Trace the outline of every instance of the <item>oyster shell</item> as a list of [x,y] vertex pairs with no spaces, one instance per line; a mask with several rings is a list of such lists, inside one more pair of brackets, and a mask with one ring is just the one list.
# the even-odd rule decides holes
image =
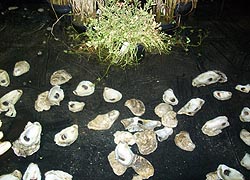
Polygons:
[[246,153],[245,154],[241,161],[240,162],[241,165],[247,169],[250,170],[250,154]]
[[132,163],[134,159],[135,155],[131,150],[127,143],[123,143],[121,142],[118,144],[117,145],[115,149],[115,159],[120,163],[125,166],[130,166]]
[[39,168],[37,164],[31,163],[30,163],[25,172],[23,176],[23,180],[41,180],[41,173]]
[[150,162],[148,160],[141,156],[137,155],[135,155],[134,161],[131,167],[132,167],[137,174],[143,178],[141,179],[147,179],[154,175],[154,168]]
[[144,155],[147,155],[155,151],[157,147],[158,143],[157,144],[156,133],[152,130],[146,130],[142,132],[137,132],[134,134],[136,142],[137,145],[140,153]]
[[161,126],[161,122],[160,121],[150,120],[145,120],[138,117],[131,117],[133,118],[129,118],[121,120],[122,125],[123,123],[124,128],[128,130],[130,132],[134,132],[148,130],[152,130],[157,127],[160,127]]
[[5,142],[0,142],[0,156],[6,152],[11,148],[11,143],[8,141],[3,141]]
[[0,69],[0,86],[6,87],[9,86],[10,82],[10,79],[8,74],[7,71]]
[[124,105],[129,108],[130,111],[136,116],[140,116],[144,114],[145,112],[145,107],[144,103],[140,100],[136,99],[130,99],[126,101]]
[[66,172],[59,170],[49,170],[51,171],[47,171],[45,174],[45,180],[72,180],[73,178],[73,176]]
[[246,129],[242,129],[240,132],[240,138],[241,138],[243,142],[249,146],[250,146],[250,131],[249,133]]
[[85,105],[85,103],[84,102],[70,101],[68,103],[68,107],[71,112],[78,112],[82,111]]
[[49,92],[48,95],[48,101],[49,101],[51,105],[55,105],[59,106],[61,101],[64,99],[64,91],[59,87],[61,86],[57,86],[57,85],[53,87],[52,87]]
[[242,122],[250,122],[250,108],[246,107],[244,107],[241,112],[240,116],[239,117]]
[[119,117],[120,114],[119,111],[115,110],[113,110],[105,114],[101,114],[99,115],[88,123],[88,127],[89,129],[98,130],[106,130],[110,128],[118,117]]
[[114,89],[107,87],[105,87],[103,93],[103,97],[106,102],[114,103],[120,101],[122,97],[122,94],[118,91]]
[[176,135],[174,140],[176,145],[181,149],[187,151],[192,151],[194,150],[196,146],[195,145],[192,141],[188,132],[184,131],[182,131]]
[[72,92],[76,95],[79,96],[88,96],[94,93],[95,89],[95,84],[91,83],[93,82],[87,81],[81,81],[78,85],[76,89]]
[[166,90],[163,95],[163,98],[162,98],[164,102],[172,105],[177,105],[178,104],[178,100],[175,95],[172,89],[170,88]]
[[78,137],[78,125],[74,124],[75,125],[70,126],[66,128],[65,128],[55,135],[54,139],[55,143],[59,146],[64,146],[62,147],[68,146],[75,142]]
[[178,111],[177,114],[185,114],[189,116],[194,116],[196,112],[198,112],[201,108],[205,102],[203,99],[197,98],[193,98]]
[[67,71],[62,69],[62,70],[55,71],[51,76],[50,80],[50,84],[54,86],[57,85],[61,85],[67,82],[71,79],[72,79],[72,77]]
[[20,76],[28,72],[30,68],[30,66],[28,62],[26,61],[20,61],[16,63],[13,71],[13,76]]
[[154,110],[155,114],[161,118],[162,116],[168,112],[173,110],[173,107],[169,104],[165,103],[161,103],[157,105]]
[[112,168],[114,173],[119,176],[123,175],[127,169],[127,166],[122,165],[116,158],[115,153],[115,151],[113,151],[108,155],[108,159],[109,163]]
[[218,171],[213,171],[215,172],[211,172],[207,174],[206,175],[206,180],[222,180],[218,177],[217,172]]
[[7,116],[15,117],[15,111],[14,106],[20,98],[22,96],[23,92],[22,90],[18,89],[17,90],[13,90],[9,92],[0,98],[0,113],[2,112],[9,111],[10,111],[9,113],[7,112]]
[[114,134],[114,140],[115,144],[117,144],[121,142],[124,143],[128,143],[126,144],[131,145],[135,144],[135,138],[130,132],[124,131],[116,131]]
[[165,140],[171,135],[173,134],[173,129],[168,127],[165,127],[156,131],[155,132],[157,136],[158,141],[161,142]]
[[219,116],[213,119],[208,121],[203,125],[202,130],[203,133],[209,136],[215,136],[221,133],[223,129],[229,126],[230,125],[228,121],[228,118],[225,116]]
[[238,85],[234,88],[237,90],[245,93],[249,93],[250,91],[250,84],[245,84],[247,85]]
[[21,180],[22,176],[21,172],[18,170],[17,170],[13,171],[13,172],[9,174],[5,174],[0,176],[0,180]]
[[228,100],[232,97],[232,93],[228,91],[214,91],[213,94],[213,96],[217,99],[222,101],[227,100]]
[[49,91],[46,91],[38,95],[38,97],[36,101],[35,102],[35,110],[39,112],[46,111],[50,109],[51,105],[48,99],[48,97]]
[[208,71],[203,73],[199,75],[195,78],[192,81],[192,86],[197,87],[205,86],[208,85],[218,82],[223,83],[227,81],[227,78],[225,74],[219,71],[215,70],[211,71]]
[[162,125],[167,127],[172,128],[176,127],[178,125],[178,121],[176,117],[177,113],[176,115],[176,112],[172,111],[170,111],[168,112],[162,116],[161,121]]
[[42,128],[39,122],[33,122],[35,123],[28,122],[20,136],[19,139],[14,142],[13,143],[12,148],[17,156],[21,156],[24,157],[29,156],[33,154],[38,151],[40,147],[40,143]]
[[220,178],[224,180],[245,180],[244,176],[238,171],[235,169],[229,167],[223,164],[222,164],[218,166],[217,170],[217,174],[219,177]]

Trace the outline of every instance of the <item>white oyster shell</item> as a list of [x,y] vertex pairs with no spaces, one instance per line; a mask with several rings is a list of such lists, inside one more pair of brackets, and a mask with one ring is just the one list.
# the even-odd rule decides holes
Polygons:
[[250,122],[250,108],[246,107],[244,107],[241,112],[240,116],[239,117],[242,122]]
[[35,110],[39,112],[46,111],[50,109],[51,105],[51,104],[48,99],[48,97],[49,91],[46,91],[38,95],[38,97],[36,101],[35,102]]
[[67,71],[62,69],[62,70],[55,71],[51,76],[50,80],[50,84],[54,86],[57,85],[61,85],[67,82],[71,79],[72,79],[72,77]]
[[241,138],[243,142],[249,146],[250,146],[250,132],[245,129],[242,129],[240,132],[240,138]]
[[148,120],[142,119],[138,117],[131,117],[133,118],[129,118],[121,120],[121,122],[124,126],[124,128],[130,132],[134,132],[148,130],[152,130],[157,127],[160,127],[161,126],[161,122],[159,121],[152,120]]
[[30,66],[28,62],[26,61],[20,61],[16,63],[13,71],[13,76],[20,76],[28,72],[30,68]]
[[3,141],[5,142],[0,142],[0,156],[6,152],[11,148],[11,143],[8,141]]
[[131,150],[127,143],[123,143],[122,142],[118,143],[115,149],[115,154],[116,160],[122,164],[122,165],[127,166],[131,165],[134,159],[134,154]]
[[173,111],[170,111],[168,112],[162,116],[161,121],[163,126],[170,127],[168,128],[173,128],[177,126],[178,125],[178,121],[176,117],[177,113]]
[[215,136],[221,133],[223,129],[229,126],[230,125],[228,121],[228,118],[225,116],[219,116],[213,119],[208,121],[203,125],[202,130],[203,133],[209,136]]
[[185,114],[189,116],[194,116],[196,112],[198,112],[201,108],[205,102],[203,99],[199,98],[193,98],[178,111],[177,114]]
[[68,107],[71,112],[78,112],[82,111],[85,105],[85,103],[83,102],[73,101],[69,101],[68,103]]
[[218,177],[217,172],[218,171],[213,171],[215,172],[211,172],[207,174],[206,175],[206,180],[222,180]]
[[30,163],[25,172],[23,176],[23,180],[41,180],[41,173],[39,168],[37,164],[31,163]]
[[242,92],[247,93],[249,93],[250,91],[250,84],[245,84],[247,85],[236,85],[235,89]]
[[116,131],[114,134],[114,140],[115,144],[117,144],[121,142],[124,143],[128,143],[126,144],[131,145],[135,144],[135,138],[130,132],[124,131]]
[[245,180],[244,176],[238,171],[235,169],[229,167],[223,164],[222,164],[218,166],[217,170],[217,174],[219,177],[220,178],[224,180]]
[[145,158],[141,156],[137,155],[135,155],[134,161],[131,167],[132,167],[137,174],[143,178],[141,179],[147,179],[154,175],[154,168],[150,162]]
[[218,82],[222,83],[227,81],[227,78],[225,74],[219,71],[215,70],[211,71],[208,71],[203,73],[199,75],[195,78],[192,81],[192,86],[199,87],[208,85]]
[[10,79],[8,73],[4,70],[0,69],[0,86],[6,87],[9,86],[10,82]]
[[140,100],[136,99],[130,99],[126,101],[124,105],[129,108],[130,111],[136,116],[140,116],[144,114],[145,112],[145,107],[144,103]]
[[51,171],[47,171],[45,174],[45,180],[72,180],[73,178],[73,176],[66,172],[59,170],[49,170]]
[[161,142],[165,140],[171,135],[173,134],[173,128],[165,127],[156,131],[155,132],[157,136],[158,141]]
[[53,87],[52,87],[49,92],[48,95],[48,101],[49,101],[51,105],[55,105],[59,106],[61,101],[64,99],[64,91],[59,87],[61,86],[57,86],[57,85]]
[[120,163],[116,158],[115,151],[112,151],[108,156],[108,160],[111,167],[112,167],[113,171],[116,175],[120,176],[124,174],[128,167]]
[[95,89],[95,84],[91,83],[93,82],[87,81],[81,81],[73,92],[75,95],[80,96],[88,96],[94,93]]
[[187,151],[192,151],[194,150],[196,146],[195,145],[192,141],[188,132],[184,131],[182,131],[176,135],[174,140],[176,145],[181,149]]
[[245,154],[241,161],[240,162],[241,165],[247,169],[250,170],[250,154],[246,153]]
[[122,97],[122,94],[118,91],[114,89],[107,87],[105,87],[103,93],[103,97],[106,102],[114,103],[120,101]]
[[88,127],[89,129],[98,130],[106,130],[110,128],[118,117],[119,117],[120,114],[119,111],[115,110],[113,110],[105,114],[101,114],[99,115],[88,123]]
[[154,109],[155,114],[161,118],[161,117],[169,111],[172,111],[173,109],[173,108],[170,104],[166,103],[161,103],[157,105]]
[[13,171],[13,172],[9,174],[5,174],[0,176],[0,180],[21,180],[22,176],[21,172],[18,170],[17,170]]
[[28,122],[20,136],[19,139],[14,142],[13,143],[12,149],[13,149],[15,154],[18,156],[26,157],[31,155],[38,151],[40,147],[40,143],[41,137],[42,128],[39,122],[33,122],[35,123]]
[[227,100],[228,100],[232,97],[232,93],[228,91],[214,91],[213,94],[213,96],[217,99],[222,101]]
[[172,105],[177,105],[178,104],[178,100],[175,95],[172,89],[170,88],[168,89],[164,92],[164,93],[162,98],[164,102]]
[[59,146],[66,147],[64,146],[68,146],[75,142],[78,137],[78,125],[74,124],[74,125],[68,127],[62,130],[58,133],[55,135],[54,139],[55,143]]

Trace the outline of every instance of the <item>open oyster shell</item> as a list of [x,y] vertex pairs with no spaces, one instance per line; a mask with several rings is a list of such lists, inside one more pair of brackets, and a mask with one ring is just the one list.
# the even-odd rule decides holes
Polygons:
[[48,101],[49,101],[51,105],[55,105],[59,106],[61,101],[64,99],[64,91],[59,87],[61,86],[57,86],[57,85],[53,87],[52,87],[49,92],[48,95]]
[[242,122],[250,122],[250,108],[246,107],[244,107],[241,112],[240,116],[239,117]]
[[217,99],[222,101],[227,100],[228,100],[232,97],[232,93],[228,91],[214,91],[213,94],[213,96]]
[[55,71],[51,76],[50,80],[50,84],[54,86],[57,85],[61,85],[67,82],[71,79],[72,79],[72,77],[67,71],[62,69],[62,70]]
[[73,92],[75,95],[80,96],[88,96],[94,93],[95,89],[95,84],[91,83],[93,82],[87,81],[81,81]]
[[227,81],[227,78],[225,74],[219,71],[215,70],[211,71],[208,71],[203,73],[199,75],[195,78],[192,81],[192,86],[197,87],[205,86],[208,85],[218,82],[223,83]]
[[6,87],[9,86],[10,82],[10,79],[8,73],[4,70],[0,69],[0,86]]
[[246,153],[245,154],[241,161],[240,162],[241,165],[247,169],[250,170],[250,154]]
[[206,180],[222,180],[218,177],[217,172],[218,171],[213,171],[215,172],[211,172],[207,174],[206,175]]
[[20,61],[16,63],[13,71],[13,76],[20,76],[28,72],[30,68],[30,66],[28,62],[26,61]]
[[173,108],[170,104],[166,103],[161,103],[157,105],[154,110],[155,114],[161,118],[162,116],[168,112],[173,110]]
[[122,94],[118,91],[114,89],[107,87],[105,87],[103,93],[103,97],[106,102],[114,103],[120,101],[122,97]]
[[242,92],[247,93],[249,93],[250,91],[250,84],[245,84],[247,85],[236,85],[235,89]]
[[157,127],[160,127],[161,126],[161,122],[160,121],[150,120],[145,120],[138,117],[131,117],[133,118],[129,118],[121,120],[122,125],[123,123],[124,128],[130,132],[134,132],[148,130],[152,130]]
[[41,173],[39,168],[37,164],[31,163],[30,163],[25,172],[23,176],[23,180],[41,180]]
[[223,164],[222,164],[218,166],[217,170],[217,174],[219,177],[220,178],[224,180],[245,180],[244,176],[238,171],[235,169],[229,167]]
[[54,139],[55,143],[59,146],[66,147],[64,146],[68,146],[75,142],[78,137],[78,125],[74,124],[74,125],[68,127],[62,130],[58,133],[55,135]]
[[40,141],[41,137],[42,127],[39,122],[33,122],[35,123],[28,122],[20,136],[19,139],[14,142],[13,143],[12,148],[17,156],[21,156],[24,157],[29,156],[33,154],[39,150],[40,146]]
[[127,143],[123,143],[122,142],[118,143],[115,149],[115,157],[118,162],[125,166],[129,166],[131,165],[133,161],[135,156],[133,152],[131,150]]
[[5,142],[0,142],[0,156],[6,152],[11,148],[11,143],[8,141],[3,141]]
[[13,172],[9,174],[5,174],[0,176],[0,180],[21,180],[22,177],[22,173],[18,170],[17,170],[13,171]]
[[230,125],[228,121],[228,118],[225,116],[219,116],[213,119],[208,121],[203,125],[202,130],[203,133],[209,136],[215,136],[221,133],[223,129],[229,126]]
[[192,141],[188,132],[184,131],[182,131],[176,135],[174,140],[176,145],[181,149],[187,151],[192,151],[194,150],[196,146],[195,145]]
[[137,132],[134,134],[136,142],[137,145],[140,153],[144,155],[147,155],[153,152],[157,149],[158,142],[157,141],[155,132],[152,130],[146,130],[142,132]]
[[135,138],[130,132],[124,131],[116,131],[114,134],[114,140],[115,144],[117,144],[121,142],[124,143],[128,143],[126,144],[131,145],[135,144]]
[[168,127],[165,127],[156,131],[155,132],[157,136],[158,141],[161,142],[165,140],[171,135],[173,134],[173,129]]
[[108,160],[111,167],[112,167],[113,171],[116,175],[120,176],[124,174],[128,167],[120,163],[116,158],[115,151],[112,151],[108,156]]
[[189,116],[194,116],[196,113],[197,112],[199,111],[205,102],[203,99],[199,98],[193,98],[178,111],[177,114],[185,114]]
[[241,138],[243,142],[249,146],[250,146],[250,132],[245,129],[242,129],[240,132],[240,138]]
[[142,177],[142,179],[147,179],[154,175],[154,168],[150,162],[148,160],[141,156],[137,155],[135,155],[134,161],[132,165],[131,166],[138,175]]
[[105,114],[101,114],[99,115],[88,123],[88,127],[89,129],[98,130],[106,130],[110,128],[118,117],[119,117],[120,114],[119,111],[115,110],[113,110]]
[[145,107],[144,103],[140,100],[136,99],[130,99],[126,101],[124,105],[129,108],[130,111],[136,116],[140,116],[144,114],[145,112]]
[[36,101],[35,102],[35,110],[39,112],[46,111],[50,109],[51,105],[51,104],[48,99],[48,97],[49,91],[46,91],[38,95],[38,97]]
[[178,125],[178,121],[176,117],[177,113],[173,111],[170,111],[168,112],[162,116],[161,121],[163,126],[170,127],[168,128],[173,128],[177,126]]
[[51,171],[47,171],[45,174],[45,180],[72,180],[73,178],[73,176],[66,172],[59,170],[49,170]]
[[69,101],[68,103],[68,107],[71,112],[78,112],[82,111],[85,105],[85,103],[83,102],[73,101]]
[[164,93],[162,98],[164,102],[172,105],[177,105],[178,104],[178,100],[175,95],[172,89],[170,88],[168,89],[164,92]]

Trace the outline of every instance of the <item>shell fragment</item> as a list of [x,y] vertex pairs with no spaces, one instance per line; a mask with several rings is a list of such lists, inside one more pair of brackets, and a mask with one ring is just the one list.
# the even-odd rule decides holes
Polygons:
[[3,141],[5,142],[0,142],[0,156],[6,152],[11,148],[11,143],[8,141]]
[[124,105],[129,108],[132,113],[136,116],[142,116],[145,112],[145,107],[144,103],[140,100],[136,99],[130,99],[126,101]]
[[183,150],[188,151],[192,151],[194,150],[196,146],[195,145],[192,141],[188,132],[184,131],[182,131],[176,135],[174,140],[176,145]]
[[250,154],[246,153],[245,154],[241,161],[240,162],[241,165],[247,169],[250,170]]
[[242,140],[246,145],[250,146],[250,132],[245,129],[242,129],[240,132],[240,137]]

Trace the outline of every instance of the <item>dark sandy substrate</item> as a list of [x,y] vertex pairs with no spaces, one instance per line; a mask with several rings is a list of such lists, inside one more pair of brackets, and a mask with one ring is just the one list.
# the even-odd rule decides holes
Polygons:
[[[166,141],[159,143],[157,150],[153,153],[144,157],[150,161],[155,169],[155,175],[149,179],[160,180],[203,180],[208,172],[215,171],[219,164],[225,164],[238,170],[245,175],[246,180],[250,180],[250,172],[240,165],[240,161],[246,152],[250,153],[250,148],[239,137],[240,130],[244,128],[250,131],[250,124],[239,121],[239,115],[243,107],[250,106],[250,94],[241,93],[233,88],[238,84],[245,84],[250,83],[250,16],[239,10],[237,6],[230,1],[223,6],[217,1],[212,3],[201,1],[196,12],[189,19],[186,23],[190,23],[196,28],[202,28],[209,31],[209,35],[200,47],[192,49],[186,54],[181,48],[176,48],[168,55],[153,55],[147,54],[139,66],[124,70],[111,68],[107,76],[103,80],[96,84],[96,90],[94,94],[88,97],[77,97],[72,92],[80,81],[87,80],[94,82],[105,73],[106,67],[98,64],[95,60],[87,62],[87,57],[80,57],[62,52],[67,48],[62,42],[69,38],[67,37],[63,22],[57,25],[55,35],[60,39],[56,42],[47,29],[56,20],[46,3],[35,3],[31,1],[26,3],[18,1],[19,9],[14,11],[5,10],[11,3],[1,3],[0,10],[5,14],[0,16],[0,68],[5,70],[10,74],[11,83],[9,87],[0,87],[0,96],[14,89],[22,89],[24,93],[16,106],[17,114],[16,118],[8,118],[1,114],[0,119],[4,122],[1,128],[5,136],[3,140],[8,140],[12,142],[17,139],[28,121],[39,121],[43,128],[40,150],[32,156],[25,158],[17,157],[11,149],[0,157],[0,174],[6,174],[18,168],[23,174],[29,163],[33,162],[38,164],[42,173],[54,169],[62,170],[72,174],[75,180],[96,179],[94,180],[131,179],[135,173],[130,167],[125,174],[119,177],[114,174],[107,160],[108,154],[116,148],[113,139],[113,134],[118,130],[125,130],[119,120],[133,116],[124,105],[125,100],[132,98],[137,98],[143,101],[146,107],[146,112],[142,117],[148,119],[159,119],[154,113],[154,107],[162,101],[163,92],[171,87],[179,100],[179,104],[173,108],[177,112],[190,98],[199,97],[207,101],[201,110],[193,117],[182,115],[177,116],[179,123],[174,132]],[[61,86],[65,93],[65,97],[60,106],[53,106],[49,111],[37,113],[34,108],[34,103],[40,93],[50,89],[51,87],[49,80],[52,73],[60,69],[65,69],[73,76],[72,80]],[[87,123],[99,114],[102,114],[114,109],[120,110],[120,117],[108,131],[95,131],[87,129]],[[192,87],[191,82],[194,77],[208,70],[220,70],[228,76],[228,82],[199,88]],[[79,136],[76,142],[68,147],[59,147],[53,142],[54,135],[62,129],[73,124],[79,124]],[[201,128],[205,122],[222,114],[229,118],[230,126],[224,129],[222,133],[214,137],[208,137],[201,132]],[[188,131],[193,141],[196,145],[196,149],[192,152],[187,152],[180,149],[175,145],[173,139],[182,130]],[[123,95],[122,100],[114,104],[106,103],[101,96],[105,86],[119,90]],[[31,66],[30,72],[19,77],[12,76],[14,64],[21,60],[27,60]],[[233,94],[232,99],[222,102],[215,99],[212,95],[213,90],[230,90]],[[82,112],[72,113],[68,110],[67,103],[71,100],[85,101],[86,106]],[[133,152],[140,154],[135,144],[132,148]],[[36,10],[43,7],[46,11],[41,13]],[[38,55],[41,50],[42,54]]]

